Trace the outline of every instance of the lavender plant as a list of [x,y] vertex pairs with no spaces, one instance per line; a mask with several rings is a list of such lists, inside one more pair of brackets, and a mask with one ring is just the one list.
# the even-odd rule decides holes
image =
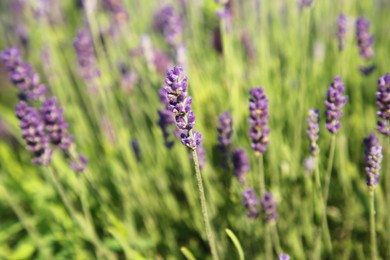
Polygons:
[[345,46],[345,40],[347,32],[348,22],[348,18],[345,14],[341,13],[338,17],[337,22],[338,29],[337,31],[338,47],[340,52],[344,50]]

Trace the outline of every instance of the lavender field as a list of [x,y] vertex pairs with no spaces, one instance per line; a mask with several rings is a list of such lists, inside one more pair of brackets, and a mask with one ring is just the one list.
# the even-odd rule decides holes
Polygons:
[[315,0],[273,1],[249,0],[0,0],[0,259],[245,259],[390,259],[390,1]]

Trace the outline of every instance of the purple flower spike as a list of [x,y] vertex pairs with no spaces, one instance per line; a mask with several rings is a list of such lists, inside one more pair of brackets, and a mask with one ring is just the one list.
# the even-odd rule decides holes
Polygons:
[[356,22],[356,35],[358,46],[360,51],[359,52],[360,56],[365,59],[369,59],[373,57],[374,56],[374,52],[373,47],[374,40],[373,36],[369,33],[370,26],[371,26],[369,21],[368,21],[363,17],[359,17]]
[[35,157],[32,159],[32,163],[39,165],[48,165],[51,159],[52,151],[49,146],[49,137],[45,134],[44,125],[43,121],[40,115],[36,109],[27,105],[24,101],[20,101],[16,107],[16,114],[20,121],[20,127],[22,131],[22,137],[26,142],[27,146],[27,150],[33,153]]
[[281,260],[290,260],[290,256],[287,254],[281,253],[278,255],[278,259]]
[[377,124],[377,130],[381,133],[387,136],[390,136],[390,127],[389,123],[390,117],[390,74],[386,74],[378,80],[378,89],[376,95],[376,104],[379,110],[377,113],[379,120]]
[[167,43],[171,46],[175,48],[179,47],[183,42],[183,24],[180,16],[175,12],[174,8],[170,5],[166,5],[155,14],[154,19],[154,28],[158,31],[163,34]]
[[375,188],[378,183],[379,183],[381,166],[380,166],[382,159],[382,148],[379,144],[378,140],[372,132],[368,137],[364,139],[365,149],[365,161],[366,165],[365,170],[367,175],[366,182],[367,186],[370,188]]
[[243,198],[243,204],[248,210],[247,214],[248,219],[253,220],[259,215],[259,210],[258,212],[257,206],[259,203],[259,201],[255,194],[253,189],[252,188],[248,188],[242,192]]
[[343,114],[342,107],[347,103],[348,97],[344,95],[345,87],[340,77],[336,76],[327,92],[327,98],[324,103],[326,107],[325,115],[326,119],[326,127],[330,133],[335,134],[337,133],[341,125],[340,121],[339,121]]
[[128,13],[122,1],[120,0],[104,0],[103,2],[105,7],[113,14],[114,18],[116,23],[121,24],[125,23],[128,21],[129,17]]
[[40,100],[46,94],[47,90],[46,86],[40,83],[39,75],[35,72],[30,64],[24,63],[21,56],[20,51],[17,47],[12,47],[7,49],[0,53],[0,58],[6,66],[10,78],[12,82],[20,91],[20,99],[28,101],[31,100]]
[[217,129],[219,135],[218,138],[219,146],[221,150],[228,150],[231,145],[231,138],[233,133],[232,128],[233,121],[229,113],[226,110],[219,118],[219,125]]
[[272,194],[265,191],[263,199],[261,201],[262,209],[264,216],[265,221],[267,222],[276,221],[278,218],[279,217],[276,209],[277,205]]
[[45,126],[45,130],[50,138],[51,143],[58,146],[65,151],[69,151],[70,147],[73,142],[73,137],[67,134],[68,129],[68,125],[64,118],[63,113],[63,109],[60,107],[56,98],[52,97],[47,99],[44,101],[40,110]]
[[339,51],[343,51],[345,46],[345,40],[347,31],[348,23],[348,19],[346,15],[342,13],[343,14],[340,14],[337,20],[338,30],[337,32],[338,44]]
[[236,149],[233,153],[232,158],[234,170],[234,172],[238,179],[241,184],[244,185],[246,184],[246,180],[245,176],[246,174],[250,169],[249,163],[249,159],[244,149]]
[[187,96],[188,86],[187,77],[181,75],[183,71],[181,67],[176,66],[167,72],[166,76],[164,90],[167,98],[162,101],[164,102],[168,101],[166,108],[172,112],[175,119],[176,125],[180,130],[180,136],[182,144],[193,150],[197,148],[200,144],[202,140],[202,135],[198,132],[193,130],[195,123],[195,116],[191,109],[192,99],[191,97]]
[[310,142],[310,153],[314,156],[318,155],[319,151],[319,146],[317,145],[317,141],[319,137],[320,130],[319,125],[319,110],[317,109],[310,109],[308,113],[307,126],[308,124],[307,132],[306,132],[309,138]]
[[75,172],[80,173],[84,171],[87,165],[88,161],[86,157],[82,155],[79,155],[78,157],[78,161],[75,160],[70,162],[70,165],[71,167]]
[[269,141],[268,137],[270,130],[267,124],[268,124],[269,115],[268,112],[268,99],[264,92],[264,88],[261,87],[257,88],[252,88],[250,92],[251,97],[249,109],[250,113],[250,121],[249,119],[250,126],[250,130],[249,134],[252,141],[251,146],[253,150],[255,150],[256,154],[262,154],[266,151]]

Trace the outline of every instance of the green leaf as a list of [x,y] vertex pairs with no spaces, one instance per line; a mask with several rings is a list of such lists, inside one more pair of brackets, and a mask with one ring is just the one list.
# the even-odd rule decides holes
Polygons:
[[185,247],[181,247],[180,249],[184,256],[189,260],[196,260],[196,259],[192,253],[191,254],[190,250]]
[[225,229],[225,231],[233,243],[235,247],[236,248],[239,255],[239,259],[242,260],[244,260],[245,259],[243,250],[242,249],[241,245],[238,239],[233,232],[229,229]]

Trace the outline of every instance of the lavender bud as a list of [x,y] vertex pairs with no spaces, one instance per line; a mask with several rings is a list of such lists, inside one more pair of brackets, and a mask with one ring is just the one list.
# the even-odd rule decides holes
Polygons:
[[202,138],[200,133],[193,130],[195,123],[195,116],[191,108],[192,98],[187,96],[188,85],[187,81],[187,77],[182,76],[182,68],[177,66],[167,72],[166,76],[164,89],[166,96],[165,103],[168,99],[167,109],[172,112],[175,118],[176,124],[178,128],[182,130],[180,135],[182,144],[194,150],[200,145]]
[[376,104],[378,108],[377,116],[379,117],[379,120],[377,124],[377,130],[381,133],[387,136],[390,136],[390,127],[389,123],[390,117],[390,74],[385,74],[383,77],[379,78],[378,83],[378,89],[376,95]]
[[229,113],[230,112],[225,111],[219,118],[219,125],[217,129],[219,135],[218,136],[219,147],[222,151],[227,150],[228,150],[231,145],[231,139],[233,132],[232,127],[233,121]]
[[233,151],[232,160],[233,162],[234,172],[238,179],[241,184],[244,185],[246,184],[246,179],[245,175],[250,169],[249,163],[249,159],[244,149],[237,149]]
[[80,173],[84,171],[87,165],[88,161],[86,157],[82,155],[79,155],[78,157],[78,161],[74,160],[70,162],[70,165],[73,170],[78,173]]
[[326,107],[325,115],[326,119],[326,127],[330,133],[335,134],[337,133],[341,125],[340,121],[339,121],[343,114],[342,107],[347,103],[348,97],[344,95],[345,87],[340,77],[336,76],[330,86],[327,92],[327,98],[324,103]]
[[155,14],[154,19],[154,28],[158,31],[163,34],[167,43],[171,46],[175,48],[179,47],[183,42],[183,26],[182,21],[179,15],[175,12],[174,8],[170,5],[166,5]]
[[345,40],[347,31],[348,23],[348,19],[346,15],[342,13],[343,14],[340,14],[337,20],[338,32],[337,30],[338,45],[339,51],[343,51],[345,46]]
[[370,26],[370,22],[368,21],[363,17],[359,17],[356,22],[356,35],[358,46],[360,51],[359,52],[360,56],[365,59],[368,59],[374,56],[374,52],[373,47],[374,40],[373,36],[369,33]]
[[43,121],[45,125],[45,129],[49,137],[52,144],[58,146],[65,151],[69,151],[70,147],[73,142],[73,137],[67,134],[68,129],[68,125],[64,118],[63,113],[63,109],[59,106],[56,98],[52,97],[45,100],[42,105],[40,112],[42,116]]
[[279,217],[276,209],[277,205],[272,194],[265,191],[263,199],[261,201],[262,209],[264,216],[265,221],[267,222],[276,221],[278,218]]
[[264,92],[263,86],[258,88],[252,88],[250,92],[251,97],[249,109],[250,113],[250,121],[249,119],[250,126],[250,130],[249,134],[252,141],[251,146],[254,151],[258,154],[262,154],[266,151],[269,141],[268,137],[270,130],[267,124],[269,119],[268,108],[268,99]]
[[27,150],[33,153],[34,157],[32,160],[33,163],[39,165],[48,165],[51,159],[52,151],[49,146],[49,137],[45,134],[44,125],[41,117],[36,109],[27,105],[24,101],[20,101],[16,107],[16,114],[20,121],[20,127],[22,131],[22,137],[26,142],[27,146]]
[[372,132],[368,137],[364,139],[365,149],[364,153],[365,155],[365,161],[366,165],[365,170],[367,175],[366,182],[367,186],[370,188],[375,188],[375,186],[379,183],[381,166],[380,166],[382,159],[382,148],[379,144],[378,140]]
[[248,210],[247,214],[248,219],[253,220],[257,217],[259,213],[257,209],[257,205],[259,204],[259,201],[255,194],[253,189],[252,188],[248,188],[242,192],[243,200],[243,204]]
[[317,109],[310,109],[308,113],[307,126],[308,124],[307,132],[306,132],[309,138],[310,142],[310,147],[309,145],[310,153],[314,156],[318,155],[319,151],[319,148],[317,144],[317,139],[318,141],[320,131],[319,124],[319,110]]
[[281,260],[290,260],[290,256],[287,254],[281,253],[278,255],[278,259]]
[[122,24],[127,22],[129,18],[128,12],[127,11],[122,1],[120,0],[104,0],[103,3],[107,10],[108,10],[113,14],[115,22],[118,24]]

